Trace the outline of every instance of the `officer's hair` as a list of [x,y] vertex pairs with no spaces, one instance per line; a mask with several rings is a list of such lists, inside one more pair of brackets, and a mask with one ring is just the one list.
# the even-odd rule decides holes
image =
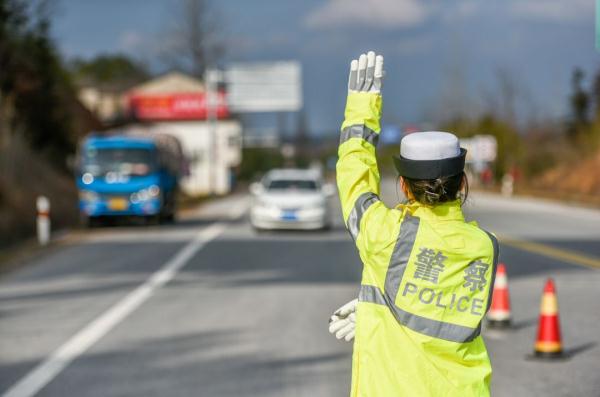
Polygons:
[[[456,175],[429,180],[418,180],[404,177],[406,186],[418,202],[428,205],[435,205],[456,200],[460,197],[463,204],[466,201],[469,191],[468,181],[465,173],[463,172]],[[461,185],[464,178],[465,184],[465,188],[464,193],[461,193]]]

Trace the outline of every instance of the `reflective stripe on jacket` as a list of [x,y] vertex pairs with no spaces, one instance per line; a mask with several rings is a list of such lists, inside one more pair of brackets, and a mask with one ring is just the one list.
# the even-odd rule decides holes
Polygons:
[[472,223],[465,223],[459,200],[431,207],[416,203],[389,209],[379,200],[380,178],[375,156],[375,147],[380,128],[381,96],[370,93],[350,93],[340,141],[337,180],[345,223],[358,248],[364,266],[357,313],[357,325],[354,347],[351,396],[374,397],[417,396],[488,396],[491,368],[487,352],[480,334],[481,322],[489,307],[498,251],[496,239]]

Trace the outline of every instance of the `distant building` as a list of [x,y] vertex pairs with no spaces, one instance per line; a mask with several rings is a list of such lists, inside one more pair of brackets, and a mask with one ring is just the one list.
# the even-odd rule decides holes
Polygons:
[[113,89],[100,88],[100,87],[92,85],[84,85],[79,88],[78,97],[79,101],[100,120],[104,123],[110,123],[123,117],[126,104],[124,100],[122,91]]
[[123,129],[134,129],[139,132],[144,130],[160,133],[168,133],[180,139],[189,167],[189,175],[182,180],[183,191],[190,196],[201,196],[215,194],[225,194],[231,191],[235,175],[234,170],[241,163],[242,127],[238,120],[231,118],[224,91],[216,92],[216,107],[212,122],[208,121],[206,90],[203,82],[191,76],[178,72],[170,72],[125,90],[114,87],[83,84],[79,91],[79,98],[86,108],[90,111],[108,127],[117,127]]
[[242,125],[230,116],[224,92],[217,92],[216,97],[216,108],[214,112],[214,121],[208,121],[206,90],[202,82],[190,76],[177,72],[171,72],[129,89],[123,96],[124,110],[135,122],[135,128],[145,128],[158,133],[166,133],[177,137],[180,141],[189,165],[189,175],[181,182],[184,192],[192,196],[198,196],[214,194],[225,194],[231,191],[235,173],[234,169],[241,163]]

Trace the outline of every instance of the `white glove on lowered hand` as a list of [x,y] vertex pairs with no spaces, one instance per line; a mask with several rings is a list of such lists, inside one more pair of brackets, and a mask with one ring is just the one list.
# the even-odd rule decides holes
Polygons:
[[358,300],[354,299],[336,310],[329,320],[329,331],[331,334],[335,334],[336,338],[340,340],[343,339],[348,342],[354,339],[356,323],[356,309]]

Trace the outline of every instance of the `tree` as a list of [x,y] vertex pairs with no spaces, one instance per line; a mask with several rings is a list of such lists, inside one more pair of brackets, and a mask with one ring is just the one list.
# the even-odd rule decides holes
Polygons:
[[125,87],[146,80],[150,75],[145,66],[126,56],[121,54],[103,54],[95,57],[89,60],[76,59],[70,64],[70,69],[75,78],[81,82],[89,82],[98,85],[109,85]]
[[496,72],[499,87],[501,111],[500,118],[509,124],[516,125],[516,118],[515,105],[518,94],[518,84],[509,69],[505,68],[499,68]]
[[521,138],[517,132],[513,124],[499,118],[492,114],[483,114],[482,116],[471,119],[458,119],[442,125],[442,130],[451,131],[462,138],[471,137],[475,135],[484,134],[491,135],[495,137],[497,141],[497,157],[495,165],[496,175],[501,176],[507,171],[512,164],[519,163],[523,155]]
[[187,71],[198,77],[202,77],[207,68],[218,64],[218,60],[223,54],[223,46],[218,37],[219,19],[209,0],[178,0],[173,19],[167,33],[167,41],[162,56],[169,66]]
[[572,88],[573,92],[570,98],[572,117],[572,125],[570,129],[571,134],[577,134],[581,128],[588,124],[588,114],[590,102],[588,93],[583,89],[582,84],[585,76],[583,71],[579,68],[577,68],[573,71],[572,80]]
[[65,160],[74,150],[77,138],[98,125],[95,119],[78,103],[74,87],[49,34],[52,0],[0,0],[0,220],[0,247],[35,233],[35,198],[42,193],[52,200],[53,224],[60,228],[74,224],[77,217],[77,193]]
[[296,122],[297,122],[296,129],[295,143],[297,151],[297,155],[302,161],[306,161],[308,157],[310,150],[310,138],[308,134],[308,123],[306,113],[303,108],[301,111],[297,113],[297,117]]
[[596,116],[597,118],[600,113],[600,70],[598,70],[595,77],[592,89],[592,91],[591,95],[595,105],[595,110]]
[[49,36],[49,10],[51,2],[38,0],[32,7],[31,2],[23,0],[0,0],[0,79],[0,95],[2,99],[0,106],[3,143],[13,134],[20,133],[33,148],[39,150],[53,160],[55,164],[64,166],[64,155],[74,148],[72,101],[75,96],[67,74]]

